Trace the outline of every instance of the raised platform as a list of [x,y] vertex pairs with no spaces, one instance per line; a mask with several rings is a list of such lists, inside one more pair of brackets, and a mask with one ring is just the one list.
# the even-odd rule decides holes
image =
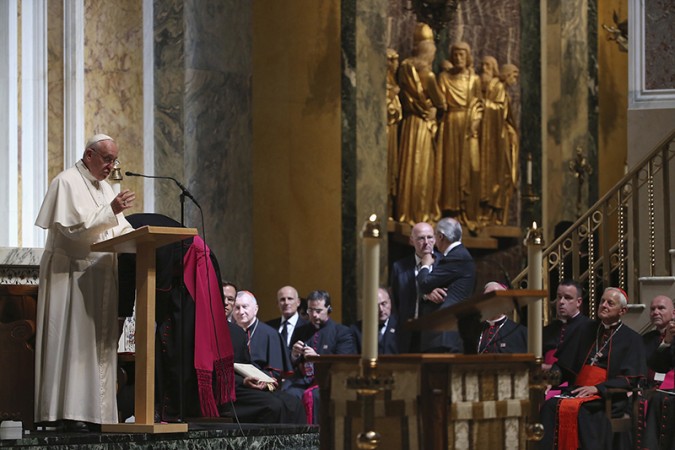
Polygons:
[[282,449],[319,450],[319,428],[315,426],[248,424],[199,422],[188,424],[188,433],[149,434],[143,433],[63,433],[52,431],[33,431],[24,434],[22,439],[12,439],[0,440],[0,449],[23,449],[27,450],[50,449],[56,447],[70,449],[91,449],[96,450],[125,448],[126,449],[182,449],[187,448],[236,450],[241,449],[249,450]]

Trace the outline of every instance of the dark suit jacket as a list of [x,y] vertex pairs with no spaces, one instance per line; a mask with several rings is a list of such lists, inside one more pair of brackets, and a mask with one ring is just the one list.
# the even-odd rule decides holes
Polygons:
[[[320,355],[339,354],[356,354],[357,350],[354,338],[348,327],[337,323],[330,318],[320,329],[316,329],[312,323],[308,323],[299,328],[296,328],[291,339],[292,345],[299,340],[311,347]],[[288,381],[292,386],[305,388],[310,386],[313,382],[313,377],[304,377],[300,370],[300,365],[304,361],[300,359],[296,361],[292,361],[295,371],[294,375]]]
[[[412,333],[405,329],[405,323],[410,319],[414,318],[415,308],[418,296],[417,286],[415,276],[415,253],[398,260],[393,264],[390,279],[392,302],[394,306],[394,310],[398,316],[400,325],[396,331],[399,353],[409,353],[417,349],[411,349],[411,341]],[[434,251],[435,261],[439,261],[442,255]]]
[[[396,333],[397,331],[398,322],[395,315],[391,315],[387,322],[386,327],[378,341],[378,354],[398,354],[398,346]],[[359,321],[349,327],[353,334],[359,354],[362,350],[362,321]]]
[[320,355],[331,354],[356,354],[356,345],[351,332],[346,326],[337,323],[330,318],[318,331],[312,323],[308,323],[300,327],[295,329],[291,340],[292,344],[299,340],[303,341],[307,345],[313,347],[316,352]]
[[[475,267],[472,257],[464,246],[460,244],[451,250],[435,264],[431,272],[426,268],[422,268],[417,275],[417,284],[422,294],[427,294],[438,288],[447,288],[447,293],[444,302],[439,304],[429,301],[423,301],[420,305],[420,316],[432,314],[442,308],[446,308],[466,299],[473,294],[475,283]],[[422,351],[438,351],[463,352],[462,342],[458,332],[440,332],[423,331],[420,338]]]
[[[265,323],[278,331],[281,324],[281,317],[276,318],[268,321]],[[302,316],[298,315],[298,319],[294,328],[294,331],[304,325],[308,323]],[[293,341],[291,338],[291,344],[287,346],[290,351]],[[293,332],[290,336],[292,337]]]

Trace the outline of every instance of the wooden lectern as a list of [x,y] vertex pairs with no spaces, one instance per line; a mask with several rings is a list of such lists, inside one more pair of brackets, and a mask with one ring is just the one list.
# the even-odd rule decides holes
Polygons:
[[136,253],[136,301],[135,408],[135,423],[105,424],[101,426],[102,432],[161,433],[176,432],[188,432],[187,423],[176,423],[162,424],[154,423],[155,325],[155,315],[156,263],[155,250],[159,247],[198,235],[196,228],[145,226],[130,233],[91,245],[92,252]]
[[[451,354],[416,354],[384,355],[378,358],[377,370],[380,375],[394,379],[391,389],[377,393],[374,400],[375,430],[381,434],[380,448],[408,450],[491,449],[500,450],[528,448],[533,437],[533,426],[538,417],[540,383],[537,378],[540,365],[534,352],[523,354],[489,354],[473,355]],[[356,390],[347,388],[347,380],[360,373],[360,358],[356,355],[325,355],[308,357],[315,365],[321,400],[320,407],[321,450],[346,450],[356,448],[357,436],[362,430],[362,404]],[[452,306],[408,322],[404,326],[414,330],[458,330],[465,318],[487,319],[542,299],[547,293],[542,290],[509,290],[477,295]]]

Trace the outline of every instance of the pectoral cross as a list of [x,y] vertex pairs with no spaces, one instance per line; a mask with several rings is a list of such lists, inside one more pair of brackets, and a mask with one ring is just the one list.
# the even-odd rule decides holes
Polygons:
[[603,356],[601,352],[598,352],[597,354],[590,359],[590,365],[595,365],[598,363],[598,359]]

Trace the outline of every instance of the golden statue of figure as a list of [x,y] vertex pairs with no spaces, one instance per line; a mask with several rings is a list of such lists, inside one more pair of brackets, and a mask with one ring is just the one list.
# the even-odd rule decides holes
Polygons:
[[508,221],[509,205],[510,200],[518,184],[518,168],[519,146],[518,137],[510,103],[507,87],[516,84],[519,72],[516,66],[509,64],[504,64],[500,75],[496,59],[487,55],[483,60],[481,79],[483,83],[484,109],[481,131],[481,203],[482,207],[481,222],[488,224],[506,225]]
[[450,62],[453,66],[445,69],[439,75],[439,85],[448,109],[443,116],[439,133],[439,155],[437,177],[440,183],[439,207],[444,214],[456,217],[467,226],[470,231],[475,231],[478,225],[480,184],[479,127],[482,115],[481,88],[480,80],[473,70],[473,63],[470,46],[463,41],[452,45],[450,49]]
[[402,109],[399,97],[400,88],[397,82],[396,77],[399,65],[399,55],[394,49],[387,49],[386,53],[387,57],[386,97],[387,119],[388,165],[387,164],[388,176],[388,203],[389,217],[394,219],[394,200],[396,196],[399,165],[399,155],[398,126],[402,119]]
[[437,130],[436,109],[444,109],[445,105],[439,90],[435,75],[432,71],[432,64],[436,50],[431,28],[425,24],[418,24],[414,36],[413,56],[404,60],[400,65],[398,78],[401,91],[400,96],[403,113],[400,136],[400,165],[397,195],[397,217],[399,221],[411,223],[435,221],[440,217],[438,207],[438,186],[434,174],[436,163],[436,153],[435,138]]

